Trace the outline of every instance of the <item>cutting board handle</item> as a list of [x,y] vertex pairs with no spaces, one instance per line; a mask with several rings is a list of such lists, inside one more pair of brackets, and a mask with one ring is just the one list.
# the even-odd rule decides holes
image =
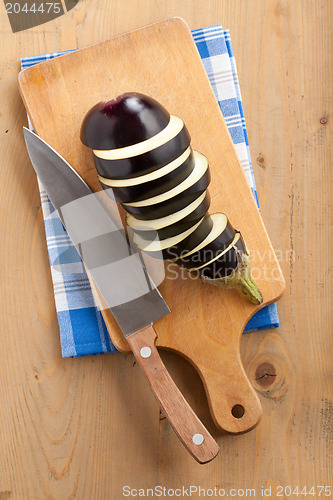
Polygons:
[[216,354],[210,349],[210,364],[204,364],[200,363],[195,365],[200,374],[204,384],[212,416],[217,426],[226,431],[234,434],[247,432],[255,427],[260,421],[262,414],[262,408],[260,400],[247,375],[244,369],[237,344],[231,344],[224,349],[216,350]]
[[177,435],[191,455],[200,463],[206,463],[212,460],[219,452],[219,447],[187,402],[175,384],[162,361],[156,347],[156,343],[157,335],[153,326],[152,324],[126,338],[159,404],[174,430]]

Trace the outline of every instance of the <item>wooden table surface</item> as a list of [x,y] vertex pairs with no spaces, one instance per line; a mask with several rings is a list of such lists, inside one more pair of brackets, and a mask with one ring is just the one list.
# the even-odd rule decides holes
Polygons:
[[[225,489],[225,494],[237,498],[255,496],[262,497],[262,487],[271,489],[271,498],[298,498],[294,487],[307,488],[299,498],[329,497],[329,489],[321,490],[320,486],[332,486],[333,425],[332,362],[332,149],[332,25],[333,3],[328,0],[82,0],[73,10],[49,23],[13,34],[3,4],[0,5],[1,61],[0,144],[1,149],[0,184],[1,241],[0,246],[0,335],[0,499],[117,500],[123,498],[123,488],[153,488],[157,485],[171,489],[193,487]],[[262,215],[288,284],[285,294],[278,304],[280,328],[243,335],[242,355],[245,368],[262,401],[264,415],[258,427],[247,434],[235,436],[224,434],[216,429],[210,417],[202,384],[196,372],[186,361],[172,353],[163,353],[163,359],[184,394],[219,442],[221,451],[217,459],[205,466],[198,465],[186,452],[163,417],[132,355],[117,354],[62,360],[37,182],[23,143],[22,126],[27,122],[17,86],[20,57],[84,46],[174,15],[183,17],[192,29],[219,23],[230,30],[237,64]]]

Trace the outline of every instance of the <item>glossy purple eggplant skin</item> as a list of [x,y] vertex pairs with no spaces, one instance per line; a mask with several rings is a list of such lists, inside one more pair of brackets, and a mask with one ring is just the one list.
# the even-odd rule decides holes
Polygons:
[[[183,196],[183,193],[181,193],[175,197],[171,199],[157,204],[144,207],[134,207],[124,204],[122,205],[125,210],[129,213],[133,215],[140,220],[151,220],[160,218],[169,215],[186,207],[201,195],[204,191],[204,189],[187,196]],[[147,210],[140,210],[145,209]]]
[[[223,232],[219,235],[212,241],[200,250],[187,257],[181,258],[175,262],[184,267],[188,268],[192,268],[200,266],[212,259],[216,257],[222,251],[228,247],[233,240],[236,233],[228,220],[226,227]],[[185,255],[187,251],[185,248],[181,255]]]
[[163,251],[164,252],[163,257],[166,259],[175,259],[185,252],[188,252],[195,248],[198,244],[206,238],[210,232],[213,226],[213,222],[209,215],[206,213],[202,221],[192,234],[189,235],[186,239],[175,245]]
[[166,127],[170,120],[170,115],[166,109],[154,99],[143,94],[137,93],[125,93],[117,97],[106,102],[100,102],[90,109],[84,118],[82,123],[80,137],[83,144],[91,149],[104,150],[116,149],[126,147],[146,140],[154,136]]
[[236,249],[232,248],[220,258],[210,264],[199,270],[201,276],[205,276],[207,278],[215,279],[219,278],[223,278],[230,275],[233,270],[237,267],[237,255],[235,250]]
[[[148,181],[144,183],[131,186],[115,187],[112,188],[113,194],[115,200],[122,203],[139,201],[159,195],[175,187],[187,178],[191,173],[195,165],[193,154],[191,153],[189,157],[178,167],[164,176],[154,180]],[[109,187],[100,180],[101,184],[105,190]]]
[[125,179],[147,174],[161,168],[175,159],[179,156],[189,147],[191,140],[189,133],[185,125],[184,125],[181,131],[172,139],[158,147],[150,151],[133,157],[111,160],[102,159],[94,155],[94,162],[99,175],[107,178],[118,179]]
[[[236,251],[233,246],[230,250],[218,259],[199,270],[200,275],[209,278],[214,279],[223,278],[229,276],[232,272],[237,267],[238,263],[237,255]],[[241,239],[240,238],[234,246],[243,253],[246,253],[246,250]]]
[[200,219],[202,219],[208,210],[210,205],[210,196],[208,192],[207,192],[205,197],[198,207],[192,212],[187,216],[181,220],[163,228],[158,230],[143,230],[131,229],[140,235],[142,239],[153,240],[157,238],[161,239],[161,240],[175,236],[189,229],[199,222]]
[[193,233],[190,234],[186,239],[181,241],[177,244],[173,246],[160,251],[156,251],[154,252],[143,249],[147,254],[155,258],[172,259],[179,257],[185,248],[192,249],[200,243],[208,234],[212,228],[212,221],[210,217],[206,214],[200,224]]
[[[148,220],[159,218],[180,210],[199,197],[208,187],[211,179],[209,167],[199,180],[180,194],[174,197],[157,204],[135,207],[124,204],[123,206],[126,211],[134,215],[139,219]],[[107,192],[109,196],[112,194]]]

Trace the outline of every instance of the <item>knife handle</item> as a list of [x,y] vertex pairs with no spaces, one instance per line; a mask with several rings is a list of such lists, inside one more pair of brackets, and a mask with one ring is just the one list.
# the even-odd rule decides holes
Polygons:
[[159,404],[180,440],[192,456],[200,463],[206,463],[212,460],[219,452],[219,446],[202,423],[189,405],[169,374],[157,350],[156,345],[157,334],[152,324],[126,337],[126,338]]

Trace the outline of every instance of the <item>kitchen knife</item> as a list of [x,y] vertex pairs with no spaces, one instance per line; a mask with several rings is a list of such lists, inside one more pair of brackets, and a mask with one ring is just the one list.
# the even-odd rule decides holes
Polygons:
[[24,127],[24,136],[28,152],[33,166],[49,197],[83,261],[106,306],[110,309],[127,340],[159,404],[179,438],[190,453],[199,463],[207,463],[218,454],[220,448],[193,411],[173,381],[159,355],[155,345],[157,336],[152,323],[169,313],[169,309],[146,269],[139,254],[128,244],[122,227],[118,226],[95,194],[71,166],[52,147],[31,131]]

